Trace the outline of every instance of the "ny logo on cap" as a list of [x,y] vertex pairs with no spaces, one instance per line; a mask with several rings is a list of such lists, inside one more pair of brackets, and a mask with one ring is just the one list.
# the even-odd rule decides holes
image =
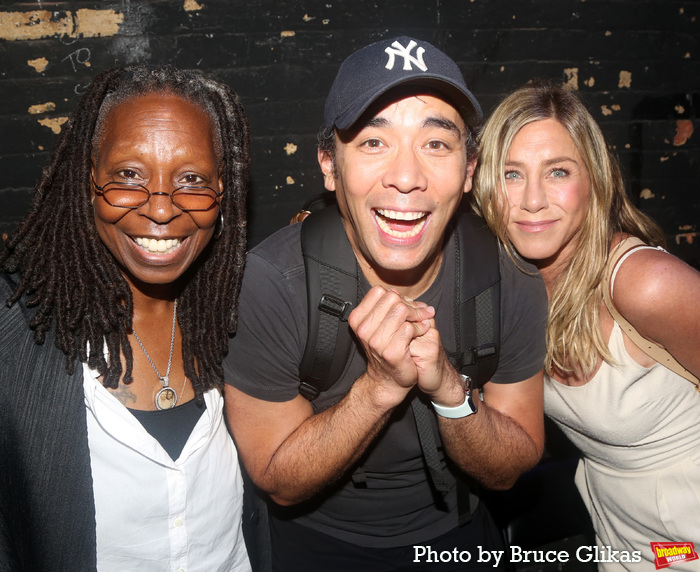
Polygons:
[[405,48],[397,41],[394,41],[391,46],[386,48],[385,51],[389,56],[385,69],[392,70],[395,63],[395,57],[398,56],[403,57],[404,61],[403,66],[403,71],[409,71],[412,69],[411,64],[413,64],[423,72],[427,71],[427,67],[423,60],[423,55],[426,50],[422,47],[418,47],[415,57],[411,55],[411,51],[418,44],[412,39]]

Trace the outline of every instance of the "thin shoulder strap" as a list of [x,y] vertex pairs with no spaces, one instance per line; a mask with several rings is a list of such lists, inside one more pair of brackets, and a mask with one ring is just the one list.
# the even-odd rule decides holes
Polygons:
[[619,267],[626,258],[635,251],[651,247],[636,237],[629,237],[621,242],[611,251],[605,271],[603,295],[606,306],[615,320],[637,347],[662,365],[694,384],[700,392],[700,380],[678,362],[666,349],[652,341],[641,336],[637,331],[622,315],[615,307],[612,297],[612,292],[615,276]]

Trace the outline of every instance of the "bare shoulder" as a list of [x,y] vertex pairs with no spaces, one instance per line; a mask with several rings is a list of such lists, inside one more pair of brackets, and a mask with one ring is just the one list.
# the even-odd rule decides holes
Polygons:
[[633,323],[639,314],[658,313],[663,316],[667,310],[672,310],[681,299],[697,300],[700,293],[700,273],[678,258],[662,250],[656,249],[639,249],[631,254],[620,266],[615,279],[613,295],[615,305],[624,316]]
[[615,281],[613,294],[615,306],[642,336],[664,347],[683,365],[697,375],[700,371],[700,354],[695,350],[700,342],[700,273],[676,257],[660,250],[640,249],[627,258],[619,268]]

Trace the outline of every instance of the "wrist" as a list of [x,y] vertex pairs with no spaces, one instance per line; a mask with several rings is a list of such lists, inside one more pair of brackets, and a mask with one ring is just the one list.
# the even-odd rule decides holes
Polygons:
[[404,401],[411,388],[408,388],[394,384],[385,384],[372,376],[365,373],[352,385],[351,392],[357,394],[359,399],[364,403],[364,407],[374,411],[379,415],[383,415],[391,411],[397,406]]
[[462,405],[464,401],[465,389],[469,386],[465,381],[463,376],[453,368],[450,368],[443,378],[443,382],[436,391],[428,394],[429,399],[435,404],[444,407],[456,407]]
[[477,407],[471,395],[471,391],[469,386],[471,381],[468,376],[460,375],[460,382],[461,389],[458,404],[444,405],[431,401],[435,411],[439,416],[454,419],[465,417],[473,414],[477,412]]

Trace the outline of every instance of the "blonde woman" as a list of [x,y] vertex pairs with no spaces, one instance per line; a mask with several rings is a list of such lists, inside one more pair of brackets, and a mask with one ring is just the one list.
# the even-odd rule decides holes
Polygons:
[[[475,192],[478,208],[511,254],[536,264],[544,279],[549,299],[545,392],[545,409],[584,454],[576,475],[577,486],[591,514],[599,545],[630,553],[628,557],[600,564],[601,570],[640,569],[639,559],[655,561],[649,542],[700,540],[700,394],[690,381],[700,376],[700,273],[663,250],[664,237],[660,228],[629,202],[615,158],[610,153],[599,127],[576,94],[551,83],[527,84],[506,98],[493,113],[483,129]],[[698,561],[674,565],[674,570],[697,570]],[[647,354],[655,349],[664,366]],[[603,301],[608,288],[612,310]],[[635,241],[640,238],[647,246],[632,248]]]

